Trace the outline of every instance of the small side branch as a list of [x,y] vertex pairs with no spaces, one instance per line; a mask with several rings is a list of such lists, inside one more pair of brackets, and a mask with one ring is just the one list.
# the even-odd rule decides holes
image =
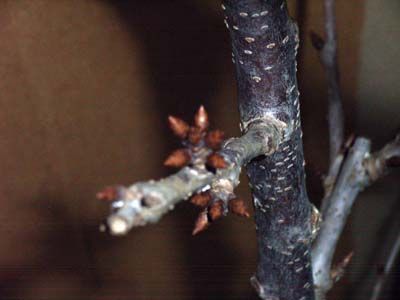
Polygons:
[[224,168],[209,171],[203,163],[185,167],[175,174],[157,181],[152,180],[145,182],[136,183],[128,187],[118,187],[115,200],[112,204],[112,214],[107,218],[107,223],[112,234],[117,235],[126,234],[131,228],[157,222],[162,216],[173,208],[175,204],[190,197],[194,193],[211,190],[222,200],[228,200],[234,189],[239,183],[238,179],[242,167],[255,157],[272,153],[276,150],[282,136],[281,122],[271,118],[267,120],[255,122],[249,125],[248,130],[243,136],[227,140],[219,152],[223,158],[226,165]]
[[400,134],[398,134],[395,139],[384,147],[379,151],[373,154],[370,158],[366,160],[366,167],[371,181],[374,181],[378,179],[387,174],[390,170],[392,168],[400,166]]

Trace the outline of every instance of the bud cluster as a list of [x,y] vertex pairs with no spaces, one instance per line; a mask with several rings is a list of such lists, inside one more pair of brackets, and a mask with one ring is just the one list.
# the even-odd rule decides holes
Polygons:
[[[168,117],[169,126],[172,131],[182,142],[182,148],[173,151],[164,161],[164,166],[181,169],[177,174],[183,171],[187,168],[201,173],[214,174],[215,178],[212,182],[191,196],[190,202],[202,209],[196,222],[193,234],[196,234],[204,230],[213,222],[231,212],[240,216],[249,217],[250,215],[243,200],[237,197],[234,193],[234,189],[238,183],[238,178],[241,166],[237,166],[229,160],[227,156],[223,156],[220,151],[224,140],[224,133],[220,130],[209,130],[209,119],[206,111],[202,105],[195,114],[193,125],[190,125],[183,120],[173,116]],[[141,203],[135,206],[135,212],[138,213],[138,209],[155,207],[163,201],[159,198],[155,198],[148,193],[145,197],[141,189],[141,193],[132,195],[126,193],[126,189],[121,186],[107,187],[97,194],[97,198],[106,201],[111,201],[112,210],[117,211],[123,206],[125,202],[133,206],[132,198]],[[138,215],[131,225],[136,223],[141,224],[146,222]],[[162,184],[166,181],[161,180],[158,184]],[[151,188],[155,188],[150,183]]]
[[[200,169],[205,168],[210,171],[215,173],[220,169],[225,169],[229,165],[226,161],[223,156],[218,153],[224,140],[224,133],[220,130],[209,130],[209,119],[206,111],[202,105],[195,115],[193,127],[184,121],[174,116],[168,116],[169,125],[174,134],[182,140],[183,148],[173,151],[164,162],[164,166],[179,168],[186,166]],[[205,191],[202,191],[192,196],[190,200],[193,204],[203,209],[196,221],[193,233],[194,235],[204,230],[213,222],[225,215],[230,211],[240,216],[250,217],[250,215],[243,200],[235,196],[232,191],[225,193],[218,190],[218,184]],[[221,189],[225,191],[230,189]]]

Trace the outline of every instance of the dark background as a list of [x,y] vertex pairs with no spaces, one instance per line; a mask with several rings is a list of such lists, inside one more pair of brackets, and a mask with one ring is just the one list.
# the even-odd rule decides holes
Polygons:
[[[199,105],[204,104],[210,113],[212,126],[225,130],[228,136],[238,135],[238,117],[233,65],[230,60],[229,38],[223,23],[219,0],[191,0],[103,1],[97,0],[0,0],[0,299],[245,299],[258,299],[248,283],[256,265],[256,247],[253,221],[229,216],[199,236],[191,237],[192,226],[198,211],[188,203],[182,203],[158,224],[134,230],[127,237],[115,238],[99,232],[98,226],[108,213],[108,206],[95,200],[95,192],[109,184],[129,184],[135,181],[166,176],[170,171],[162,166],[163,158],[179,144],[168,130],[165,120],[170,113],[189,120]],[[399,122],[399,21],[399,1],[355,1],[337,0],[340,66],[348,134],[355,132],[372,137],[376,148],[392,137]],[[380,260],[374,256],[385,235],[398,231],[400,225],[389,221],[399,197],[399,174],[393,174],[369,189],[360,196],[344,234],[337,255],[339,259],[354,249],[355,256],[346,276],[334,289],[330,299],[367,299]],[[322,194],[321,178],[327,167],[326,85],[323,71],[309,38],[310,29],[322,34],[322,2],[318,0],[289,1],[291,12],[300,24],[302,42],[299,55],[299,76],[309,192],[311,200],[318,204]],[[238,193],[250,200],[244,179]],[[384,299],[396,299],[395,290],[388,288]]]

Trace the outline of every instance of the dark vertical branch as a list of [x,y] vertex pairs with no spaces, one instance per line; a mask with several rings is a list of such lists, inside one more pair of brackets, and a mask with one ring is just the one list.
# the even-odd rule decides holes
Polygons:
[[335,0],[324,0],[325,34],[325,40],[312,31],[311,35],[312,43],[319,52],[321,62],[324,68],[326,74],[328,89],[328,117],[330,160],[329,169],[324,181],[325,192],[325,196],[322,202],[320,212],[324,215],[331,192],[336,180],[343,161],[343,153],[340,151],[344,141],[344,117],[339,79],[339,71],[337,55],[336,17],[335,12]]
[[269,156],[259,157],[248,164],[247,171],[252,187],[256,222],[259,256],[257,271],[252,281],[262,299],[288,299],[305,300],[314,299],[313,285],[310,258],[311,228],[310,221],[311,208],[305,188],[303,151],[301,136],[299,100],[296,78],[296,54],[299,42],[297,27],[288,15],[285,1],[281,0],[262,1],[258,0],[226,0],[223,7],[226,17],[226,23],[231,35],[234,61],[236,65],[239,105],[243,130],[255,120],[277,119],[286,127],[285,134],[277,151]]
[[335,4],[335,0],[324,0],[325,18],[325,30],[326,40],[321,53],[321,58],[325,68],[328,84],[328,99],[329,103],[328,112],[329,133],[330,139],[330,163],[333,164],[339,152],[344,140],[344,120],[341,96],[339,81],[339,74],[337,58],[337,46],[336,27]]

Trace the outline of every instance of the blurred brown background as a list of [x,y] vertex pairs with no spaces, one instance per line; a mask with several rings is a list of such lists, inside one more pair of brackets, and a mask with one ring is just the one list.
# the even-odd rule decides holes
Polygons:
[[[165,125],[167,115],[172,114],[189,119],[201,103],[209,110],[213,126],[226,130],[228,135],[238,134],[238,114],[236,106],[234,74],[230,56],[229,38],[223,23],[219,0],[191,0],[105,1],[97,0],[0,0],[0,233],[0,299],[257,299],[249,283],[256,261],[255,231],[252,221],[229,216],[196,238],[190,234],[197,210],[188,203],[183,203],[156,225],[138,229],[123,238],[114,238],[98,232],[98,225],[108,213],[107,205],[95,201],[94,194],[104,186],[117,183],[128,184],[138,180],[161,177],[170,173],[161,165],[165,155],[179,145]],[[381,1],[377,0],[353,1],[337,0],[341,80],[346,111],[348,133],[357,132],[372,137],[377,148],[392,137],[399,122],[400,1],[396,0]],[[299,56],[299,80],[302,98],[304,136],[310,197],[317,204],[321,196],[321,176],[327,168],[326,87],[324,74],[308,36],[310,29],[322,34],[322,2],[318,0],[296,1],[289,1],[292,14],[299,22],[302,34],[302,44]],[[366,299],[369,294],[368,283],[373,283],[377,261],[373,256],[382,234],[382,225],[399,197],[399,174],[393,174],[365,192],[358,201],[338,252],[338,259],[353,248],[357,253],[348,273],[331,295],[331,299]],[[249,198],[245,183],[239,193]],[[392,290],[385,297],[395,297]]]

